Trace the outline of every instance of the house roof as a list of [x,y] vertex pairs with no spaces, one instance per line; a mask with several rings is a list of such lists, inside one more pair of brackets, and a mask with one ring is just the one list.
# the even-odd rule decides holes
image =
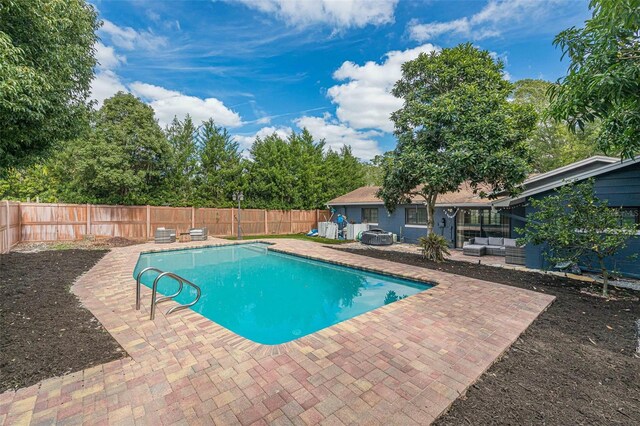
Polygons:
[[[539,178],[532,182],[531,180],[525,181],[523,185],[524,191],[514,197],[507,197],[491,202],[492,206],[497,207],[507,207],[524,202],[528,197],[557,188],[571,182],[580,181],[617,170],[635,164],[640,163],[640,155],[632,159],[627,159],[622,161],[618,158],[606,157],[593,157],[564,167],[563,173],[557,173],[550,175],[553,179],[546,179],[542,182]],[[578,170],[576,173],[565,173],[577,167],[587,164],[593,164],[598,163],[603,163],[594,168]]]
[[541,185],[557,178],[573,175],[591,170],[595,170],[607,165],[621,161],[619,158],[603,156],[593,156],[586,159],[575,162],[543,173],[532,174],[524,181],[522,185],[524,189],[529,189],[536,186]]
[[[451,206],[464,207],[462,206],[489,205],[489,200],[486,198],[481,198],[479,194],[475,194],[469,185],[465,183],[460,186],[459,191],[438,195],[435,205],[444,207]],[[379,186],[364,186],[332,200],[326,204],[330,206],[343,205],[382,205],[383,201],[375,195],[380,188]],[[413,197],[412,202],[421,204],[424,201],[417,197]]]
[[[623,167],[640,161],[640,155],[634,159],[621,162],[619,158],[600,156],[594,156],[544,173],[532,174],[522,183],[522,191],[517,197],[503,197],[497,200],[491,200],[481,197],[471,189],[470,185],[464,183],[460,186],[458,191],[439,195],[436,202],[436,206],[445,207],[487,206],[504,207],[520,203],[528,196],[555,188],[573,180],[581,180]],[[326,204],[330,206],[345,205],[382,205],[383,201],[376,196],[379,186],[364,186],[332,200]],[[412,203],[424,203],[418,196],[412,199]],[[491,192],[488,187],[479,187],[486,192]]]

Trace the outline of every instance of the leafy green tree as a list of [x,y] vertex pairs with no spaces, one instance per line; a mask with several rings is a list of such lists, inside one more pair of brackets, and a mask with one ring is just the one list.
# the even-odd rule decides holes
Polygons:
[[316,207],[324,207],[323,203],[367,184],[366,177],[368,166],[359,161],[352,153],[351,147],[347,146],[342,146],[339,152],[329,150],[324,156],[324,167],[323,176],[319,177],[318,180],[324,180],[325,183],[322,190],[320,202]]
[[262,138],[257,138],[250,151],[252,161],[249,166],[248,186],[247,190],[249,203],[261,208],[284,209],[311,209],[324,207],[326,202],[331,199],[364,185],[364,167],[353,154],[350,147],[342,147],[338,153],[332,150],[323,153],[325,140],[315,141],[307,129],[299,133],[293,133],[285,140],[275,134]]
[[216,126],[211,118],[201,126],[199,134],[200,144],[202,148],[200,161],[201,167],[201,182],[198,189],[199,199],[198,204],[217,207],[230,206],[233,192],[244,189],[245,183],[245,165],[239,150],[239,145],[233,139],[226,129]]
[[622,157],[632,157],[640,153],[640,40],[637,36],[640,32],[640,0],[591,0],[590,7],[593,11],[591,19],[587,20],[583,28],[572,27],[558,34],[554,42],[571,61],[567,75],[550,92],[552,101],[551,110],[552,117],[567,121],[571,129],[584,128],[585,124],[600,120],[602,124],[598,138],[599,148],[605,152],[621,153]]
[[[396,149],[383,159],[384,181],[379,194],[391,212],[400,204],[407,203],[410,197],[420,197],[426,201],[428,234],[433,232],[436,197],[440,194],[458,190],[459,186],[466,181],[483,196],[505,191],[511,192],[527,177],[529,157],[527,140],[536,122],[536,115],[531,107],[509,102],[508,98],[513,90],[513,85],[504,79],[502,62],[493,60],[489,52],[478,50],[469,43],[429,54],[420,54],[418,58],[402,65],[402,77],[394,86],[393,95],[404,99],[404,106],[392,114],[398,143]],[[489,194],[481,190],[481,185],[490,186]]]
[[553,194],[538,200],[532,198],[531,205],[536,211],[529,215],[525,224],[523,242],[544,246],[544,254],[547,260],[554,264],[561,262],[585,263],[600,270],[603,277],[603,295],[607,296],[607,289],[611,271],[607,264],[607,260],[614,256],[627,246],[628,240],[637,232],[637,225],[622,220],[620,210],[609,207],[606,200],[599,200],[594,193],[593,181],[586,181],[581,183],[562,186]]
[[296,177],[292,172],[294,160],[288,142],[274,133],[263,138],[257,138],[250,149],[251,161],[249,168],[249,182],[247,190],[248,200],[257,207],[262,208],[280,209],[295,208],[300,198],[296,191]]
[[189,115],[182,121],[178,120],[176,116],[169,127],[164,131],[171,148],[171,154],[168,162],[168,166],[166,182],[166,193],[164,200],[173,206],[189,206],[193,205],[196,199],[196,192],[198,185],[198,180],[200,171],[199,160],[200,153],[198,147],[198,131]]
[[69,143],[61,157],[60,179],[64,179],[65,199],[69,201],[116,204],[160,204],[163,184],[166,177],[170,155],[170,145],[154,117],[153,109],[132,95],[120,92],[106,100],[96,115],[92,130],[82,137]]
[[369,162],[363,163],[364,171],[364,177],[365,185],[376,186],[381,186],[383,182],[383,170],[381,166],[383,161],[384,155],[377,155]]
[[44,202],[54,202],[58,201],[60,184],[53,173],[51,173],[51,162],[47,162],[43,164],[37,164],[27,167],[19,169],[12,168],[7,171],[4,178],[0,178],[0,199],[5,199],[23,201],[29,200]]
[[518,104],[532,106],[538,115],[539,119],[538,123],[528,140],[531,151],[533,172],[542,173],[587,158],[598,153],[596,138],[599,130],[598,122],[585,125],[584,129],[571,132],[565,123],[551,119],[548,115],[548,111],[550,103],[548,93],[553,84],[542,80],[525,79],[516,82],[512,97],[514,102]]
[[55,142],[75,137],[87,119],[87,100],[96,62],[93,47],[97,39],[95,32],[98,27],[96,10],[83,0],[0,0],[0,170],[23,163],[31,157],[41,154]]

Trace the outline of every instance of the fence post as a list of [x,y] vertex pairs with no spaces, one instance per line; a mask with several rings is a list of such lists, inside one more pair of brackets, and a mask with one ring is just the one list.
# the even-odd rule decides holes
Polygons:
[[317,229],[319,226],[319,209],[316,209],[315,212],[315,228]]
[[9,201],[5,199],[6,219],[5,240],[6,244],[5,248],[7,254],[10,250],[11,246],[11,240],[10,233],[11,229],[10,212]]
[[231,223],[231,231],[230,236],[233,236],[234,234],[234,223],[235,223],[233,215],[233,208],[230,208],[229,211],[230,211]]
[[267,235],[269,234],[268,229],[268,210],[266,209],[264,209],[264,234]]
[[22,202],[18,202],[18,226],[17,239],[16,243],[17,243],[21,242],[22,238]]
[[151,209],[150,205],[146,205],[146,234],[147,238],[145,239],[150,240],[151,238],[151,213],[150,209]]
[[191,209],[191,228],[195,228],[195,207],[192,206]]
[[86,233],[87,235],[91,235],[91,211],[90,204],[87,203],[86,206],[86,218],[87,216],[86,223]]

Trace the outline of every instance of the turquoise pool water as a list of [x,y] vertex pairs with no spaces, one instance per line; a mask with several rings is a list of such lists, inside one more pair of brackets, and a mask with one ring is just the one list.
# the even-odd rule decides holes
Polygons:
[[[220,325],[243,337],[262,344],[279,344],[293,340],[403,298],[430,289],[432,285],[362,271],[267,250],[265,244],[243,244],[237,245],[141,254],[134,272],[134,279],[142,269],[151,266],[180,275],[201,287],[202,293],[200,301],[191,308]],[[172,279],[162,278],[158,285],[160,294],[171,294],[177,290],[177,284]],[[186,286],[176,302],[187,303],[194,299],[196,291]],[[149,272],[143,275],[143,284],[151,288],[157,273]],[[165,305],[161,304],[157,308],[167,311]]]

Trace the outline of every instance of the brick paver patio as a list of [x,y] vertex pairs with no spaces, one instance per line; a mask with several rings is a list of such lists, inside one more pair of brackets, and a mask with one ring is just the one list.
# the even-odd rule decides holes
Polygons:
[[[140,251],[187,247],[183,244],[159,245],[148,244],[114,249],[74,284],[73,291],[131,356],[127,358],[48,380],[32,386],[0,395],[0,424],[140,424],[161,425],[184,424],[248,425],[359,424],[427,424],[437,417],[487,369],[553,300],[551,296],[450,274],[339,252],[310,242],[276,239],[272,249],[412,278],[438,282],[437,287],[338,324],[285,345],[269,346],[252,343],[188,309],[165,317],[164,313],[172,302],[161,305],[154,322],[148,320],[150,291],[143,286],[143,310],[135,311],[135,282],[131,276]],[[194,243],[189,246],[231,243],[225,240],[210,239],[205,243]]]

